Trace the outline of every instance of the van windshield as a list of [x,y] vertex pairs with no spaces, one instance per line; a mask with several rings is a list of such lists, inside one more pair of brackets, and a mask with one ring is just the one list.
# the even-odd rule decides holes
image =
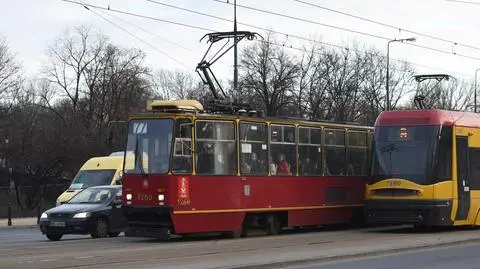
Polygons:
[[83,189],[94,186],[106,185],[110,185],[113,179],[116,170],[112,169],[106,170],[80,170],[76,175],[69,189]]

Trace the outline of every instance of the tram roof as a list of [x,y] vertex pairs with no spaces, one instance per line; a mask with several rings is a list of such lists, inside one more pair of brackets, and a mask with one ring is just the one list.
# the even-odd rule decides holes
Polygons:
[[450,126],[454,125],[459,126],[480,127],[480,114],[467,111],[454,111],[435,109],[428,110],[407,110],[385,111],[379,115],[374,126],[412,125],[443,125]]
[[159,111],[157,112],[149,112],[132,115],[129,119],[137,119],[141,118],[148,119],[154,118],[157,116],[166,116],[170,117],[187,116],[195,117],[197,119],[231,120],[237,120],[252,122],[267,122],[275,124],[286,124],[284,125],[293,124],[298,124],[308,126],[315,126],[320,125],[324,127],[336,127],[358,129],[369,129],[373,130],[373,126],[367,126],[355,123],[348,123],[331,121],[323,120],[309,120],[301,118],[283,117],[260,117],[256,116],[236,115],[226,114],[204,113],[186,113],[184,112],[180,113],[176,113],[172,111],[167,112]]

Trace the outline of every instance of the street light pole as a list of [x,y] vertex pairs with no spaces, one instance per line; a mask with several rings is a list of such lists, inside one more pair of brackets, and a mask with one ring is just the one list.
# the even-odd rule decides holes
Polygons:
[[402,42],[406,41],[411,42],[415,42],[416,40],[416,38],[415,38],[411,37],[413,38],[397,39],[396,39],[388,41],[387,46],[387,54],[386,73],[386,103],[385,107],[388,112],[390,109],[390,101],[389,82],[389,51],[390,43],[397,42]]
[[480,69],[480,68],[478,69],[476,69],[475,72],[474,90],[474,111],[476,114],[477,110],[477,73]]
[[11,199],[11,183],[12,179],[11,177],[12,173],[12,169],[11,168],[8,164],[8,159],[7,155],[9,148],[9,141],[8,137],[4,139],[5,145],[5,151],[4,162],[6,167],[7,167],[9,175],[9,179],[8,198],[7,217],[7,224],[8,226],[12,226],[12,218]]

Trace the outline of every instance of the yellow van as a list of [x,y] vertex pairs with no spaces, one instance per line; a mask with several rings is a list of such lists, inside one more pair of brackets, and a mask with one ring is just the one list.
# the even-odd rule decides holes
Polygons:
[[66,202],[83,189],[94,186],[107,185],[121,185],[122,170],[123,166],[124,154],[123,152],[114,152],[108,156],[96,157],[90,159],[85,162],[76,175],[68,189],[57,198],[56,205],[60,205]]

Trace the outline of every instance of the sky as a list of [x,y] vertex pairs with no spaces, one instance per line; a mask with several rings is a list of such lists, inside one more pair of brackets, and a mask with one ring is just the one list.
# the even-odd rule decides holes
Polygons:
[[[285,49],[295,55],[299,51],[289,47],[298,48],[311,43],[308,39],[345,47],[355,42],[363,46],[376,48],[386,53],[388,40],[416,37],[415,46],[398,42],[390,43],[390,61],[403,60],[413,63],[419,74],[445,73],[460,79],[466,79],[473,83],[476,69],[480,68],[480,19],[480,0],[478,5],[445,0],[251,0],[237,0],[237,10],[238,30],[254,31],[265,37],[265,31],[250,27],[258,27],[282,33],[274,35],[277,43],[286,45]],[[158,3],[146,0],[72,0],[104,8],[110,7],[110,11],[91,7],[89,11],[80,5],[59,0],[0,0],[2,7],[0,11],[0,36],[6,37],[11,50],[23,67],[27,77],[34,78],[42,69],[42,65],[48,60],[45,55],[46,50],[61,34],[66,28],[82,25],[88,25],[108,36],[113,43],[126,48],[136,47],[147,53],[146,64],[153,69],[167,69],[193,73],[197,64],[202,58],[209,45],[205,40],[200,42],[201,37],[212,31],[233,31],[232,22],[213,18],[178,9],[183,8],[231,20],[233,16],[232,0],[227,5],[227,0],[154,0]],[[212,66],[213,72],[221,79],[233,79],[233,53],[228,53]],[[113,10],[204,28],[204,30],[118,13]],[[239,43],[239,51],[255,41],[245,40]],[[393,26],[389,27],[370,22],[365,19]],[[359,19],[343,14],[348,14],[363,18]],[[258,10],[285,15],[269,14]],[[433,36],[446,41],[426,37]],[[116,26],[103,18],[115,22]],[[431,49],[445,51],[443,53]]]

